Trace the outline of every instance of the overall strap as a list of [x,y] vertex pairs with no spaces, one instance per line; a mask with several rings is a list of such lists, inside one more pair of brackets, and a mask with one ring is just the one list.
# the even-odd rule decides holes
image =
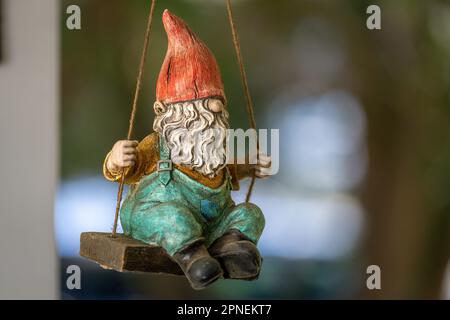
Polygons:
[[173,167],[172,162],[170,158],[170,151],[167,146],[164,139],[160,133],[159,135],[159,145],[160,159],[157,163],[157,170],[160,182],[164,185],[166,185],[170,182],[171,178],[171,174]]
[[225,176],[227,188],[230,190],[232,190],[233,186],[232,181],[232,176],[229,168],[228,165],[225,168]]

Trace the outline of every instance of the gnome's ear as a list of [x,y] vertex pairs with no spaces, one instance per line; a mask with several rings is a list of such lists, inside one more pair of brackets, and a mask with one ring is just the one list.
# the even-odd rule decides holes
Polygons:
[[220,99],[210,98],[207,103],[208,104],[208,108],[212,111],[217,113],[222,111],[224,107],[224,105],[222,101]]
[[156,101],[153,107],[156,115],[158,116],[164,114],[167,110],[166,106],[161,102],[160,101]]

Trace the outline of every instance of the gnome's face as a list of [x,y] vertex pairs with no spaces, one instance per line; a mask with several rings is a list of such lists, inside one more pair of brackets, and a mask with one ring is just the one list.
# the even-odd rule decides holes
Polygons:
[[156,115],[153,127],[155,131],[159,133],[165,138],[171,153],[171,159],[176,164],[183,165],[201,173],[206,176],[213,177],[217,175],[218,171],[225,167],[227,162],[225,146],[228,124],[228,113],[219,99],[199,99],[186,102],[182,102],[170,104],[164,104],[160,102],[155,103],[154,108]]
[[226,154],[224,146],[228,124],[228,113],[224,106],[226,100],[219,67],[214,56],[205,44],[193,33],[182,19],[165,10],[163,17],[163,22],[168,38],[168,49],[158,78],[156,92],[157,101],[154,107],[156,115],[154,126],[154,130],[160,133],[166,140],[171,152],[171,158],[174,163],[186,166],[210,177],[214,177],[226,164]]

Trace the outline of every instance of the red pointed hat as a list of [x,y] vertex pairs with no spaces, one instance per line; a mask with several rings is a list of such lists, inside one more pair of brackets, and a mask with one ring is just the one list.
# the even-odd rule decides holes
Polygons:
[[170,12],[166,9],[163,14],[163,24],[168,37],[168,49],[157,81],[156,96],[157,100],[166,103],[173,103],[204,98],[213,97],[221,98],[225,104],[224,88],[219,68],[215,58],[208,48],[190,29],[184,21]]

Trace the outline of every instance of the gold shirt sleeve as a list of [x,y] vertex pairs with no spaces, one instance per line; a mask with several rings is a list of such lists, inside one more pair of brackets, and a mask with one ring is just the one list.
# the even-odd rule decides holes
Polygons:
[[[158,145],[158,133],[152,133],[145,138],[138,144],[137,151],[137,155],[136,160],[134,166],[125,169],[125,184],[133,184],[138,182],[142,176],[154,171],[159,156]],[[104,161],[103,166],[103,173],[106,179],[110,181],[120,181],[122,178],[122,172],[112,172],[107,168],[106,164],[111,152],[109,152]]]

